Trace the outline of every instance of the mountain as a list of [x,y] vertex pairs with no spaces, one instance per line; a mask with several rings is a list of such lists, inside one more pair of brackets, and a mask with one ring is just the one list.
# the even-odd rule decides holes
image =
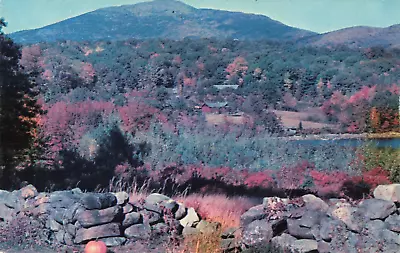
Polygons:
[[298,43],[302,45],[306,45],[325,46],[342,44],[346,45],[350,47],[359,47],[363,48],[366,47],[379,46],[395,48],[400,48],[400,24],[384,28],[361,26],[347,28],[323,34],[319,34],[305,38],[299,39]]
[[291,27],[261,15],[249,14],[209,9],[198,9],[175,0],[155,0],[151,2],[146,2],[133,5],[127,5],[100,9],[38,29],[21,31],[9,34],[11,38],[20,43],[52,42],[59,40],[87,41],[102,40],[121,40],[133,38],[139,39],[156,38],[182,39],[186,37],[205,37],[249,39],[293,40],[316,34],[312,32]]

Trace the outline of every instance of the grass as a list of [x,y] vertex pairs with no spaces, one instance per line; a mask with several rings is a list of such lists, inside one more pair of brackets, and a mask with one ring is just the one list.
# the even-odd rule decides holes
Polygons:
[[222,229],[233,227],[239,227],[240,217],[243,213],[256,204],[256,200],[244,197],[229,197],[223,194],[208,194],[204,195],[200,194],[193,194],[184,197],[180,197],[174,198],[178,201],[185,204],[188,207],[193,207],[199,214],[202,218],[208,221],[218,222],[221,223]]

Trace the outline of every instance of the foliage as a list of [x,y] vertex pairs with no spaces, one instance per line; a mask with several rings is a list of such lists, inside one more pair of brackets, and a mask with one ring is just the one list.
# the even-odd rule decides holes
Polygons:
[[33,160],[36,154],[35,147],[35,143],[38,144],[37,133],[37,124],[38,117],[42,112],[36,101],[37,94],[34,88],[33,76],[37,73],[33,71],[29,75],[24,73],[19,63],[21,56],[20,48],[10,39],[1,32],[1,28],[5,25],[4,20],[0,20],[0,123],[0,139],[1,143],[0,158],[0,188],[7,189],[11,187],[15,179],[15,168],[21,160]]
[[395,148],[386,147],[382,148],[377,147],[372,144],[368,144],[360,148],[358,152],[360,152],[363,154],[362,159],[362,163],[366,172],[372,171],[371,177],[375,173],[379,172],[380,175],[385,176],[384,171],[388,172],[390,181],[395,182],[395,183],[400,182],[400,171],[399,167],[400,161],[400,150]]

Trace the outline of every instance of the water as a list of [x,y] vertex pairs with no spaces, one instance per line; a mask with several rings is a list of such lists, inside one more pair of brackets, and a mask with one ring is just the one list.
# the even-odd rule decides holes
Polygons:
[[329,144],[333,144],[342,146],[353,147],[358,147],[364,144],[371,143],[377,146],[382,148],[387,147],[395,148],[396,149],[400,149],[400,138],[393,138],[389,139],[345,139],[323,140],[300,140],[294,141],[295,143],[303,145],[317,146]]

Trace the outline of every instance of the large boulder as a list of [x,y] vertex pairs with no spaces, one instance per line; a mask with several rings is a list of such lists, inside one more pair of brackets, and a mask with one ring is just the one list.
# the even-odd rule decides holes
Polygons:
[[74,242],[77,244],[83,243],[88,241],[88,240],[104,238],[109,237],[119,237],[121,234],[120,225],[117,223],[109,223],[107,224],[101,225],[88,228],[79,228],[76,232],[76,234]]
[[111,193],[83,193],[80,202],[85,208],[89,210],[100,209],[104,209],[106,208],[115,206],[117,203],[117,198]]
[[18,212],[14,209],[9,207],[2,203],[0,203],[0,222],[1,220],[8,221],[12,221],[16,216]]
[[106,224],[111,222],[117,218],[122,218],[122,208],[119,206],[114,206],[105,209],[99,210],[91,210],[79,211],[76,215],[76,220],[85,228],[86,228],[98,225]]
[[27,199],[36,197],[38,195],[38,191],[37,190],[33,185],[30,184],[20,189],[19,192],[20,196],[24,199]]
[[267,217],[266,209],[265,205],[258,205],[253,207],[252,207],[243,214],[240,219],[240,224],[242,227],[246,226],[252,222],[256,220],[261,220]]
[[360,203],[359,207],[364,216],[372,220],[373,219],[382,219],[382,220],[388,217],[388,216],[396,211],[396,207],[394,203],[395,202],[379,199],[366,199]]
[[289,248],[292,252],[301,253],[318,253],[318,242],[314,240],[306,239],[300,239],[302,240],[297,240],[291,243]]
[[111,193],[116,197],[117,201],[117,205],[124,205],[128,203],[129,199],[129,194],[127,192],[123,191],[115,193]]
[[152,193],[154,194],[150,194],[145,200],[145,202],[146,204],[151,206],[152,205],[157,206],[170,211],[173,213],[179,208],[178,203],[174,200],[164,195],[156,193]]
[[273,236],[273,230],[271,224],[270,224],[265,220],[255,220],[245,227],[242,234],[242,241],[245,245],[250,246],[252,246],[260,244],[265,244],[269,243]]
[[125,229],[124,234],[127,238],[132,239],[145,240],[150,239],[151,235],[151,228],[149,225],[143,224],[135,224]]
[[312,194],[306,194],[308,195],[304,195],[302,198],[305,203],[306,208],[309,210],[314,210],[324,212],[328,211],[329,207],[329,206],[326,202]]
[[127,214],[126,214],[123,221],[122,222],[122,226],[124,227],[128,227],[132,225],[137,224],[141,222],[142,218],[141,214],[137,212],[132,212]]
[[340,207],[332,211],[331,215],[335,218],[345,223],[348,228],[352,231],[359,232],[357,233],[361,232],[363,225],[366,221],[366,219],[363,215],[357,208],[353,207]]
[[373,194],[376,199],[380,199],[384,200],[391,201],[398,203],[400,203],[400,184],[391,184],[389,185],[380,185],[377,187],[375,189],[373,193]]
[[286,233],[283,233],[282,235],[272,238],[271,243],[273,246],[282,250],[285,252],[289,251],[291,249],[291,245],[297,240],[296,238]]
[[400,233],[400,216],[396,214],[397,215],[390,215],[385,221],[388,226],[389,230],[399,233]]
[[180,221],[179,219],[180,224],[184,227],[190,226],[191,227],[196,225],[200,220],[200,218],[194,209],[195,208],[189,208],[187,211],[187,215],[183,218]]
[[305,227],[301,226],[301,221],[296,219],[288,219],[287,222],[288,230],[289,234],[297,238],[302,239],[314,239],[314,237],[313,233],[309,227]]

